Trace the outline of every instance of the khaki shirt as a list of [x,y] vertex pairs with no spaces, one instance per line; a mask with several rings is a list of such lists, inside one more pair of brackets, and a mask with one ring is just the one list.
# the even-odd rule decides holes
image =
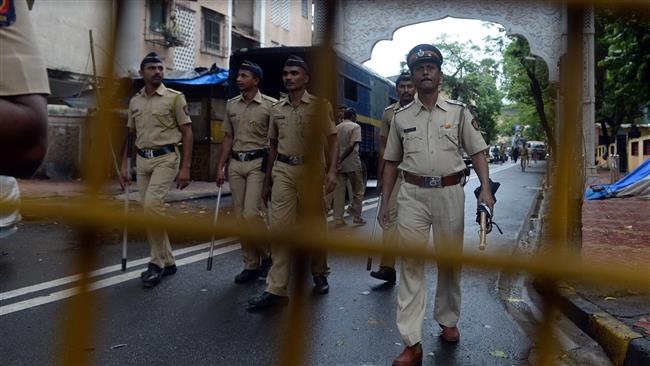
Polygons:
[[[353,121],[348,120],[344,120],[336,126],[337,132],[337,137],[339,149],[339,158],[343,153],[353,142],[361,142],[362,138],[361,133],[361,126]],[[344,173],[358,171],[362,170],[361,161],[359,155],[359,144],[357,144],[353,150],[341,163],[340,173]]]
[[223,131],[233,136],[233,150],[238,152],[255,150],[267,148],[269,145],[268,141],[269,119],[272,105],[278,101],[266,95],[264,95],[259,91],[248,105],[241,95],[233,98],[227,102],[225,119],[223,125]]
[[380,131],[380,136],[387,138],[389,134],[391,121],[394,115],[395,109],[399,109],[399,101],[386,107],[383,113],[382,118],[382,123]]
[[171,144],[178,144],[183,137],[178,126],[191,123],[190,116],[186,113],[187,105],[184,95],[180,92],[172,89],[166,88],[162,83],[151,97],[147,96],[146,92],[144,87],[130,100],[127,127],[136,129],[136,139],[135,143],[136,147],[141,149],[148,148],[157,148]]
[[[28,94],[50,94],[50,89],[45,64],[36,45],[36,40],[26,0],[13,1],[16,19],[12,24],[0,26],[0,96],[10,96]],[[0,1],[7,5],[7,1]]]
[[[305,91],[297,107],[293,107],[289,101],[288,96],[282,99],[272,107],[268,135],[269,139],[278,139],[278,153],[286,155],[300,156],[304,157],[309,149],[318,148],[321,152],[321,160],[324,164],[325,158],[323,153],[326,143],[326,136],[336,134],[337,130],[333,120],[332,108],[329,102],[314,96]],[[327,117],[325,129],[325,134],[321,139],[321,146],[316,147],[309,144],[310,133],[316,122],[316,103],[326,103],[323,109],[327,111]]]
[[488,147],[478,129],[472,115],[460,102],[444,99],[439,97],[432,111],[428,111],[417,97],[414,101],[395,113],[390,131],[384,156],[385,160],[400,162],[399,169],[422,176],[446,176],[459,172],[466,168],[460,152],[461,146],[470,156],[484,150]]

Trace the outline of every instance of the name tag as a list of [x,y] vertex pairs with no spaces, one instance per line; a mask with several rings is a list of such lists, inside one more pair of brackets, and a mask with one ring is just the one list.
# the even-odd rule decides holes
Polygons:
[[412,127],[410,128],[405,129],[404,128],[403,133],[408,133],[416,131],[416,127]]

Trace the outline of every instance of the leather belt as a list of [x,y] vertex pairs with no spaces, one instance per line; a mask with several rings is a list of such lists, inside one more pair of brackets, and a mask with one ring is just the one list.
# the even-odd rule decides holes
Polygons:
[[304,164],[304,157],[291,155],[278,154],[277,159],[278,161],[294,166],[300,165]]
[[162,147],[157,149],[137,149],[137,152],[141,157],[149,159],[164,155],[173,152],[175,152],[175,146],[173,145],[166,145]]
[[462,171],[448,176],[421,176],[407,172],[408,171],[403,171],[404,179],[407,183],[413,184],[425,188],[440,188],[455,185],[460,183],[464,181],[466,177],[468,177],[470,172],[468,168]]
[[236,160],[241,161],[249,161],[264,157],[266,150],[264,149],[260,149],[256,150],[248,151],[237,152],[233,151],[231,154],[231,157]]

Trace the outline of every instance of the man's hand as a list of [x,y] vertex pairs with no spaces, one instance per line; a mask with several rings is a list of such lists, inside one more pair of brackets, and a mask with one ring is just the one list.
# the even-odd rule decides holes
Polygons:
[[388,204],[384,204],[384,202],[380,202],[380,206],[377,219],[382,229],[386,230],[389,218],[389,215]]
[[488,185],[487,187],[482,187],[481,191],[478,198],[478,206],[482,203],[486,204],[490,209],[492,213],[493,216],[494,214],[494,203],[495,205],[494,197],[492,194]]
[[328,172],[327,177],[326,175],[325,193],[328,194],[334,191],[336,186],[336,173],[334,172]]
[[128,184],[129,186],[131,182],[131,176],[128,168],[126,164],[127,163],[125,163],[121,166],[119,179],[122,190],[124,190]]
[[219,168],[217,173],[216,180],[216,184],[219,188],[225,181],[225,169],[223,168]]
[[181,169],[177,178],[177,186],[176,188],[181,190],[185,188],[189,185],[190,175],[189,168],[181,168]]

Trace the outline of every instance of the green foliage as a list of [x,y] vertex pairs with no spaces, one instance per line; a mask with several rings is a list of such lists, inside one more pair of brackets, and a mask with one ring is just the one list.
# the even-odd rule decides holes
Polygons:
[[[548,69],[545,61],[531,55],[529,46],[525,39],[512,35],[511,42],[505,48],[503,55],[504,59],[503,66],[504,80],[502,86],[507,99],[513,102],[512,109],[512,114],[504,118],[504,122],[514,120],[517,125],[530,126],[523,131],[524,138],[531,140],[547,140],[553,147],[553,127],[555,114],[554,110],[555,104],[553,100],[554,92],[548,81]],[[507,130],[508,125],[504,124],[498,131],[507,136],[514,134],[514,129]]]
[[650,103],[650,24],[650,14],[628,8],[622,9],[605,8],[597,10],[596,17],[596,89],[596,121],[606,121],[612,128],[608,136],[614,135],[619,125],[623,123],[634,123],[636,118],[641,116],[641,107]]
[[448,42],[441,36],[434,44],[440,49],[444,57],[443,69],[444,75],[442,86],[442,91],[452,99],[459,100],[467,104],[485,137],[487,143],[492,143],[496,138],[496,122],[501,112],[503,95],[497,86],[497,80],[499,76],[499,65],[496,60],[489,58],[478,59],[477,53],[482,49],[470,42]]

